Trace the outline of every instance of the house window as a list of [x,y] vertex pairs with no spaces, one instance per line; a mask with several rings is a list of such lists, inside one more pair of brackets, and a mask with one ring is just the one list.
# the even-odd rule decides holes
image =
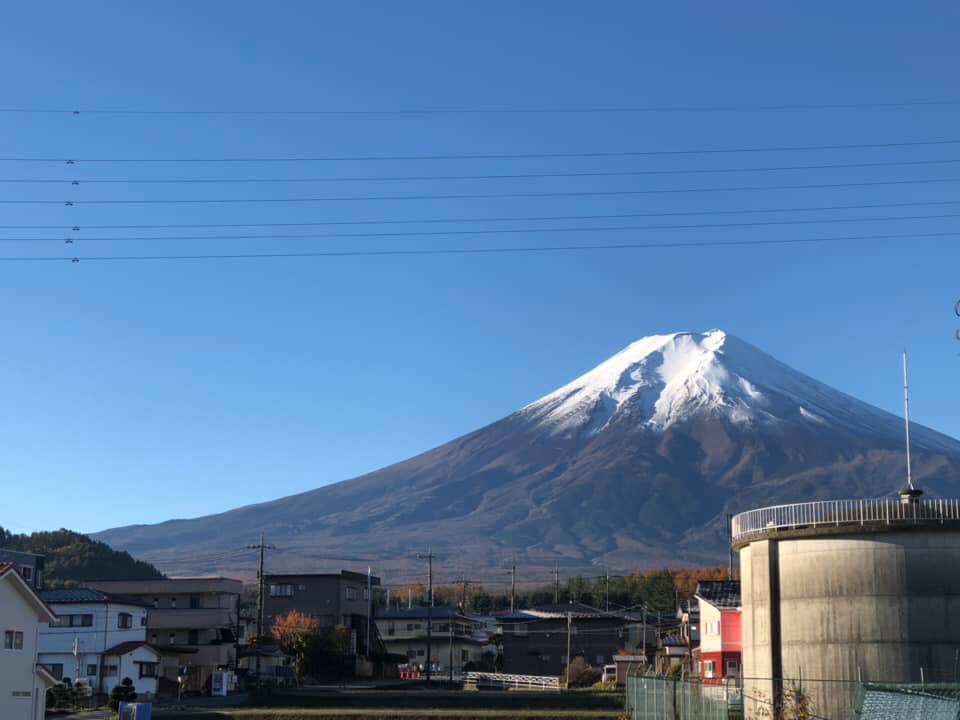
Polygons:
[[391,636],[395,634],[395,625],[392,621],[387,623],[387,634]]
[[33,577],[33,568],[29,566],[21,566],[21,574],[24,580],[28,582],[28,583],[32,581]]
[[118,673],[118,666],[115,664],[106,664],[104,666],[103,673],[104,677],[116,677]]
[[191,595],[189,601],[191,609],[202,609],[202,600],[201,596],[197,595]]
[[48,664],[44,665],[48,672],[58,681],[63,679],[63,663],[58,663],[56,664]]
[[271,597],[293,597],[293,585],[287,583],[285,584],[271,584],[269,588],[269,593]]
[[358,599],[357,589],[356,587],[348,586],[346,589],[346,599],[350,601],[354,601]]
[[601,655],[602,656],[596,656],[596,665],[601,666],[605,665],[605,657]]
[[739,668],[737,660],[726,660],[726,666],[725,677],[736,677],[739,673]]
[[469,661],[470,657],[469,655],[469,651],[465,649],[461,649],[461,662],[465,663]]
[[425,656],[425,650],[421,649],[418,649],[417,652],[417,656],[420,657],[421,657]]
[[168,637],[168,641],[171,645],[175,644],[176,638],[175,633],[170,633]]
[[157,678],[157,663],[153,662],[143,662],[139,664],[139,678]]
[[132,615],[129,613],[122,612],[118,614],[117,628],[122,629],[128,629],[132,628]]
[[170,600],[170,608],[172,609],[176,609],[177,607],[177,601],[176,597],[172,597]]
[[158,597],[154,597],[152,602],[153,606],[155,609],[159,608],[159,599]]
[[53,627],[91,627],[93,624],[93,614],[76,614],[74,615],[61,615],[56,623],[50,625]]
[[96,677],[97,673],[97,664],[86,664],[86,675],[89,677]]
[[140,626],[145,627],[147,624],[147,619],[145,615],[141,615],[143,616],[140,616]]
[[199,645],[199,631],[194,629],[188,631],[188,636],[187,645]]
[[7,650],[19,650],[23,648],[23,632],[19,631],[7,630],[4,633],[3,648]]
[[408,649],[407,654],[408,659],[412,659],[416,657],[417,654],[415,650],[409,650]]
[[715,661],[711,660],[704,661],[704,677],[709,679],[715,677],[715,669],[716,665]]

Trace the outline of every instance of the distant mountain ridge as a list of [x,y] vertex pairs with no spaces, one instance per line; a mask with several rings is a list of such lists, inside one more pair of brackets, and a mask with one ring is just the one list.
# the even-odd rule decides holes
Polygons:
[[[724,331],[677,333],[640,339],[582,376],[503,419],[408,460],[356,478],[294,496],[200,518],[106,530],[95,537],[175,572],[249,572],[253,556],[237,550],[261,531],[283,549],[270,557],[275,569],[311,571],[372,561],[381,570],[411,571],[415,553],[429,545],[466,568],[494,568],[515,551],[526,568],[586,568],[603,562],[613,568],[634,569],[666,564],[714,564],[726,557],[725,514],[764,505],[834,497],[870,497],[893,493],[905,475],[902,420],[806,376]],[[960,442],[916,424],[912,428],[915,477],[930,494],[956,494],[960,488]]]

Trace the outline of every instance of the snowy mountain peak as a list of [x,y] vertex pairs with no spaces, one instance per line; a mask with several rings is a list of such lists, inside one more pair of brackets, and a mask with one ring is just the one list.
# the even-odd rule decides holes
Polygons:
[[698,333],[685,332],[643,337],[580,377],[522,409],[520,415],[553,434],[597,433],[615,421],[627,421],[638,427],[658,431],[684,419],[703,414],[719,415],[738,425],[791,421],[878,431],[893,437],[903,432],[899,418],[853,398],[787,366],[753,346],[719,329]]

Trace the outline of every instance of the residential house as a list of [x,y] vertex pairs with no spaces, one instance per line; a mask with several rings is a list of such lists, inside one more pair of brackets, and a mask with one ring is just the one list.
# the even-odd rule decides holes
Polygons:
[[198,577],[124,581],[103,581],[88,584],[105,592],[123,594],[147,604],[146,642],[162,652],[160,672],[162,686],[174,687],[183,667],[187,670],[182,684],[185,691],[203,691],[215,671],[235,669],[237,660],[236,645],[239,601],[243,586],[240,580],[218,577]]
[[[271,627],[278,618],[293,610],[318,618],[323,627],[342,625],[351,631],[351,655],[366,654],[368,618],[372,604],[368,588],[368,575],[344,570],[338,573],[300,574],[273,574],[264,576],[265,589],[264,608],[264,635],[269,634]],[[380,586],[379,577],[369,576],[369,588]]]
[[[146,643],[148,605],[135,599],[86,588],[44,590],[39,595],[57,615],[57,620],[40,626],[39,661],[55,679],[83,680],[95,693],[106,694],[125,677],[130,677],[138,694],[148,696],[156,695],[160,652]],[[128,657],[135,647],[139,648],[133,656]]]
[[42,600],[20,572],[20,565],[4,561],[0,566],[0,634],[2,641],[0,648],[0,716],[5,720],[44,720],[46,712],[46,690],[57,682],[38,662],[37,650],[41,624],[56,621],[56,615]]
[[571,658],[582,657],[591,665],[599,668],[612,663],[613,657],[626,641],[629,621],[622,613],[604,612],[583,604],[571,603],[544,606],[502,614],[498,617],[502,633],[503,673],[551,676],[562,676],[567,666],[568,620]]
[[12,563],[21,575],[36,591],[43,590],[45,556],[36,554],[4,549],[0,549],[0,563]]
[[741,673],[742,642],[741,637],[741,594],[739,581],[703,581],[698,584],[694,597],[699,603],[700,622],[700,644],[694,653],[695,668],[705,683],[739,682]]
[[382,610],[376,619],[376,628],[383,646],[389,653],[406,656],[409,664],[425,668],[427,661],[427,624],[429,619],[431,631],[430,661],[435,672],[445,673],[451,670],[459,674],[467,664],[478,665],[482,659],[483,649],[488,639],[475,632],[474,620],[458,612],[455,608],[445,606],[423,607]]
[[676,630],[665,634],[659,638],[655,659],[655,672],[659,675],[667,674],[673,666],[681,665],[689,669],[690,663],[691,651],[687,643]]

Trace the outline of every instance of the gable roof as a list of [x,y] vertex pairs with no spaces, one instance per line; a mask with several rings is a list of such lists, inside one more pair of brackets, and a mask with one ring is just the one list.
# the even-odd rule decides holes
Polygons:
[[12,562],[1,562],[0,567],[0,580],[5,580],[12,583],[15,588],[37,615],[40,622],[54,622],[58,619],[54,611],[47,605],[30,584],[25,581]]
[[159,657],[162,653],[160,649],[145,641],[127,641],[109,648],[102,653],[106,656],[118,656],[126,654],[141,647],[145,647]]
[[741,607],[741,589],[739,581],[700,581],[697,586],[695,597],[719,609],[736,609]]
[[125,596],[101,591],[89,588],[64,588],[40,591],[40,597],[49,604],[94,603],[112,603],[143,607],[153,607],[146,602]]

